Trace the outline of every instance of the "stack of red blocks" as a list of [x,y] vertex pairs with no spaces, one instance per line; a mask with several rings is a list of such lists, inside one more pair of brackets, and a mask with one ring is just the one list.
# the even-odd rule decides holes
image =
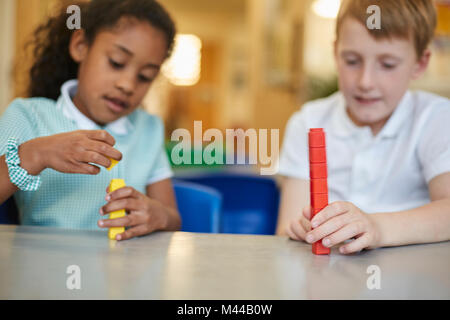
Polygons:
[[[310,191],[312,215],[311,219],[318,213],[328,205],[327,167],[326,146],[324,129],[319,128],[317,129],[310,129],[309,136],[309,150],[310,172]],[[330,249],[322,245],[322,239],[312,244],[312,252],[317,255],[324,255],[330,253]]]

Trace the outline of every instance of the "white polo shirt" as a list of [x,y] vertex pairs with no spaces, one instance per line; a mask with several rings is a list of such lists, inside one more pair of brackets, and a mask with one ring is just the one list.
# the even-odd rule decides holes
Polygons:
[[340,201],[350,201],[367,213],[398,211],[414,208],[430,202],[428,184],[434,177],[450,171],[450,100],[430,93],[408,91],[382,130],[374,137],[369,127],[357,127],[347,115],[345,100],[342,94],[338,92],[327,98],[318,100],[305,104],[302,109],[294,114],[288,122],[281,154],[279,171],[281,175],[309,180],[308,134],[309,128],[323,128],[326,133],[328,174],[329,202]]

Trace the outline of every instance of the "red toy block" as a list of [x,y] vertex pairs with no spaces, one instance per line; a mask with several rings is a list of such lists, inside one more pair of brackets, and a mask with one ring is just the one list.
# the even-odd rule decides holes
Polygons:
[[326,177],[325,179],[310,179],[310,192],[313,194],[321,194],[328,193],[327,181]]
[[[326,153],[325,134],[323,129],[318,128],[310,130],[308,139],[309,143],[310,180],[310,196],[312,211],[312,217],[313,217],[328,205],[327,167],[326,158]],[[312,244],[312,252],[317,255],[325,255],[330,254],[330,249],[322,245],[322,239]]]
[[310,178],[313,179],[322,179],[327,178],[327,164],[325,163],[310,163]]
[[321,210],[327,206],[328,204],[328,194],[326,193],[324,194],[312,194],[311,199],[311,207],[316,210]]
[[323,246],[322,241],[323,240],[321,240],[312,244],[312,252],[317,255],[326,255],[330,254],[330,248]]
[[312,129],[310,129],[309,136],[309,146],[312,147],[325,147],[325,134],[323,130],[324,129],[318,128]]
[[320,147],[314,148],[316,147],[310,147],[309,150],[309,155],[310,163],[325,163],[327,162],[326,155],[326,151],[325,147]]

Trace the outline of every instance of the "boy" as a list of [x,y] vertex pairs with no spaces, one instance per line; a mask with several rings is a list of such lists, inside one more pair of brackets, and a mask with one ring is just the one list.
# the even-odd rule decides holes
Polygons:
[[[424,74],[430,58],[428,47],[436,26],[436,13],[431,0],[344,0],[337,21],[335,51],[340,91],[327,98],[308,103],[289,120],[280,161],[280,172],[284,177],[277,234],[313,243],[321,239],[324,246],[331,247],[351,239],[340,247],[340,253],[347,254],[371,248],[450,240],[450,100],[429,93],[408,91],[409,82]],[[308,154],[307,135],[310,128],[324,128],[327,135],[329,205],[310,220]],[[369,30],[365,23],[368,18],[367,8],[375,3],[381,10],[381,29]]]

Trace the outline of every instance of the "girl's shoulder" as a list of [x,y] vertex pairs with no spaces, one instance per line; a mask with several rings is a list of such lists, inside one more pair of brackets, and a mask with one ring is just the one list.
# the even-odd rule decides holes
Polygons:
[[47,113],[52,114],[55,106],[55,101],[47,98],[37,97],[31,98],[16,98],[9,104],[2,117],[7,117],[12,118],[16,117],[25,118],[34,118],[37,113]]
[[127,117],[135,129],[139,132],[144,132],[150,134],[157,132],[164,132],[164,125],[162,120],[159,116],[150,114],[146,110],[142,109],[137,109]]

